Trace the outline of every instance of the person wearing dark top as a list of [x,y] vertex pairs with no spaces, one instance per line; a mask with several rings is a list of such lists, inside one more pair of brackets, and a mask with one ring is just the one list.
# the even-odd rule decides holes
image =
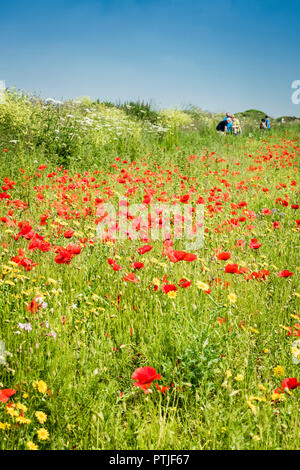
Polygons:
[[230,120],[232,119],[228,118],[226,119],[225,119],[219,122],[219,123],[216,128],[217,131],[220,131],[225,133],[227,132],[228,124],[232,121]]
[[265,119],[262,118],[261,121],[260,125],[260,129],[266,129],[266,123]]

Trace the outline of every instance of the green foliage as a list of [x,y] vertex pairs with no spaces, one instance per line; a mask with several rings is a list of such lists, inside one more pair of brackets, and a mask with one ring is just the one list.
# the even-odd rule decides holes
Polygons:
[[130,101],[122,103],[116,103],[116,107],[123,110],[128,116],[131,116],[143,121],[147,121],[153,124],[157,124],[159,120],[159,116],[158,112],[153,109],[150,103],[142,101]]
[[[219,116],[195,108],[177,112],[162,123],[153,124],[111,104],[82,100],[70,101],[61,105],[12,93],[0,110],[0,130],[1,142],[0,175],[16,181],[11,200],[26,202],[27,208],[10,206],[1,201],[0,341],[5,339],[6,361],[0,364],[0,389],[17,387],[13,400],[29,407],[26,415],[33,421],[28,428],[0,429],[0,449],[25,449],[28,441],[34,440],[42,449],[296,449],[299,438],[299,390],[295,390],[280,404],[272,402],[273,391],[283,380],[273,375],[274,366],[283,365],[287,377],[298,377],[298,367],[291,360],[292,337],[288,337],[286,329],[298,322],[298,313],[296,212],[282,206],[270,215],[261,216],[262,209],[273,208],[278,195],[288,194],[289,202],[296,200],[296,190],[291,181],[296,178],[295,166],[285,165],[277,153],[285,151],[283,141],[296,163],[300,132],[296,125],[273,127],[270,141],[249,122],[250,139],[246,132],[238,138],[216,134],[215,126]],[[211,188],[222,188],[217,194],[223,210],[206,220],[205,244],[194,263],[170,263],[162,256],[162,242],[154,242],[152,252],[139,256],[132,241],[114,244],[97,243],[95,218],[85,218],[81,209],[95,208],[95,197],[105,197],[111,187],[118,196],[126,191],[118,179],[120,167],[131,173],[131,187],[141,184],[135,203],[148,185],[172,197],[187,193],[192,184],[196,190],[191,193],[195,199],[200,195],[210,196]],[[69,245],[62,233],[69,227],[75,231],[71,242],[79,245],[82,239],[91,240],[69,266],[54,263],[55,252],[28,251],[28,240],[15,238],[21,221],[28,221],[36,232],[57,245]],[[164,395],[155,390],[147,395],[132,385],[131,375],[137,367],[154,366],[163,379],[157,383],[170,387]],[[215,259],[215,252],[221,249],[231,251],[231,261],[255,271],[264,268],[271,271],[267,281],[246,280],[243,275],[225,274],[223,262]],[[176,285],[184,278],[193,281],[189,289],[179,288],[174,299],[150,288],[155,278],[165,277]],[[255,220],[248,219],[228,232],[228,221],[243,214],[242,210],[232,209],[243,200],[248,202],[247,210],[259,214]],[[50,433],[50,440],[37,442],[35,411],[44,411],[48,417],[44,426]],[[123,276],[131,267],[134,258],[146,264],[138,274],[140,285],[124,283]],[[11,261],[20,248],[39,265],[29,272]],[[37,296],[42,297],[47,305],[34,313],[27,310],[27,305]],[[51,392],[45,396],[32,387],[34,380],[44,380]],[[195,286],[197,280],[213,284],[210,296]],[[255,235],[262,244],[259,252],[250,251],[248,243]],[[286,267],[295,273],[291,279],[280,279],[276,273]],[[108,257],[116,259],[124,271],[116,273],[107,262]],[[10,420],[4,403],[0,403],[0,423]],[[48,225],[40,225],[40,215],[49,211]],[[236,293],[237,302],[230,305],[228,292]],[[31,322],[32,332],[21,329],[18,325]],[[247,403],[251,397],[259,397],[263,401],[252,401],[255,413]],[[57,164],[70,167],[67,175],[57,169]],[[236,246],[237,239],[246,238],[246,247]],[[61,214],[65,202],[69,207],[68,218]],[[282,228],[274,230],[272,223],[278,219]],[[274,153],[273,162],[266,158],[272,148]],[[49,165],[44,172],[37,170],[43,164]],[[47,177],[51,172],[58,172],[55,178]],[[116,157],[128,162],[122,166]],[[45,200],[37,199],[40,190]],[[276,189],[281,182],[288,187]],[[128,167],[134,159],[137,166]],[[215,232],[216,225],[224,229]]]
[[266,116],[267,114],[264,112],[259,110],[251,109],[243,112],[237,113],[236,112],[237,116],[248,118],[254,120],[260,120]]

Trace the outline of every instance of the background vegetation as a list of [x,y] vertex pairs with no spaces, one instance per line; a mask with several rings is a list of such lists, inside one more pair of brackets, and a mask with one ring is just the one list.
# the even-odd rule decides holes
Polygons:
[[[299,307],[297,211],[290,207],[298,202],[297,164],[299,157],[299,119],[283,124],[273,118],[271,133],[258,130],[261,112],[252,110],[239,114],[244,134],[238,137],[218,135],[214,127],[222,117],[191,106],[183,110],[154,110],[148,102],[102,103],[83,98],[61,104],[10,91],[0,109],[0,173],[3,193],[12,196],[10,204],[4,195],[0,202],[0,242],[2,265],[0,275],[0,339],[5,340],[6,354],[0,365],[0,389],[16,389],[12,398],[17,415],[9,414],[5,403],[0,402],[0,449],[25,449],[36,445],[41,449],[296,449],[299,445],[299,389],[273,395],[285,377],[299,377],[299,365],[293,362],[291,349],[299,329]],[[123,173],[129,176],[128,187],[138,186],[132,202],[139,202],[150,185],[172,201],[189,192],[194,203],[200,196],[205,198],[205,242],[194,263],[171,263],[162,254],[162,242],[154,242],[151,253],[137,254],[142,242],[100,243],[96,236],[95,200],[112,194],[112,201],[124,193]],[[69,244],[63,234],[68,229],[74,230],[71,242],[83,248],[69,264],[55,264],[53,252],[28,251],[28,239],[16,236],[25,222],[55,247]],[[163,394],[152,387],[153,393],[147,395],[132,385],[131,376],[135,369],[144,366],[155,367],[162,378],[159,384],[170,388]],[[264,269],[270,271],[265,280],[247,279],[243,275],[224,273],[226,262],[216,259],[216,251],[231,252],[230,262],[249,269],[248,274]],[[133,261],[142,261],[146,266],[136,274],[139,284],[123,281]],[[164,275],[179,288],[176,297],[167,296],[161,291]],[[27,271],[11,259],[22,254],[38,265]],[[257,238],[262,245],[257,251],[249,248],[251,238]],[[123,268],[115,272],[107,261],[113,257]],[[31,301],[42,297],[42,307],[30,311]],[[191,287],[185,289],[177,286],[182,278],[193,281]],[[282,269],[289,269],[294,275],[286,279],[277,276]],[[197,280],[211,286],[210,295],[197,286]],[[29,424],[18,424],[21,413],[31,420]],[[36,417],[36,410],[48,415],[45,423]],[[44,427],[50,434],[44,440],[37,432]],[[277,202],[278,197],[288,202],[287,206]],[[236,301],[229,300],[229,293],[236,294]],[[41,222],[44,215],[49,216],[45,226]],[[273,222],[279,222],[281,228],[273,229]],[[237,206],[244,201],[248,206]]]

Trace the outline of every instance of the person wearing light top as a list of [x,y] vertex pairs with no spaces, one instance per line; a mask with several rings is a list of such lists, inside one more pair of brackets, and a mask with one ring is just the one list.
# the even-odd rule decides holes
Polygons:
[[237,117],[233,116],[232,124],[233,134],[235,135],[239,135],[243,132],[242,131],[239,119]]
[[227,133],[232,133],[233,131],[233,120],[230,116],[228,119],[227,117]]

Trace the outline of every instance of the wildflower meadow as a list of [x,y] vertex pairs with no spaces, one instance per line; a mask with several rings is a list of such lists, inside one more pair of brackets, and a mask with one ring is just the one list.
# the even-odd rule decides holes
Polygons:
[[156,111],[147,103],[137,102],[116,104],[83,98],[62,102],[48,101],[9,89],[4,103],[0,105],[0,312],[0,446],[1,450],[208,449],[295,449],[299,447],[300,378],[299,245],[299,185],[300,121],[272,121],[271,131],[258,129],[261,112],[252,110],[239,115],[243,132],[240,136],[218,134],[214,128],[220,117],[193,107]]

